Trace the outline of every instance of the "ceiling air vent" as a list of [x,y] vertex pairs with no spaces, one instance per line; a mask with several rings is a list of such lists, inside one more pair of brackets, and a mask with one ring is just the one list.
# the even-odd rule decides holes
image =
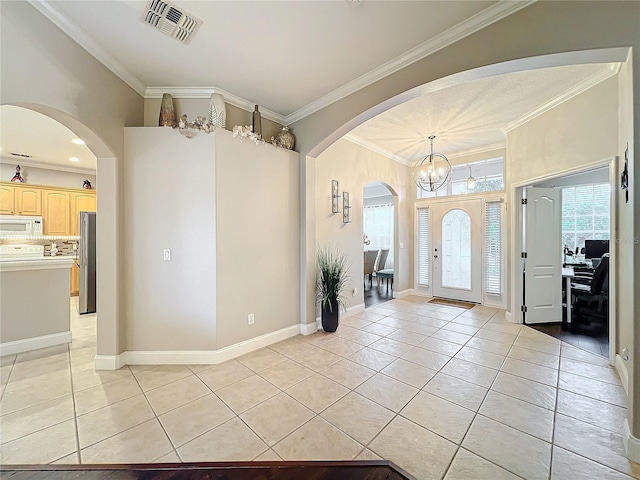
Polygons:
[[10,152],[10,155],[23,158],[32,158],[32,155],[25,154],[13,152]]
[[186,13],[178,7],[170,2],[159,0],[148,0],[142,19],[142,21],[165,34],[187,45],[191,38],[195,33],[202,22],[194,16]]

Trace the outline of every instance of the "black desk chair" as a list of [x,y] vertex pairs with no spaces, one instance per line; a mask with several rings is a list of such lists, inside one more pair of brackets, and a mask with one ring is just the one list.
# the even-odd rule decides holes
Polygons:
[[598,266],[592,275],[578,276],[572,280],[573,308],[574,315],[571,326],[572,331],[579,329],[581,325],[590,325],[593,321],[608,323],[609,279],[609,253],[603,255]]

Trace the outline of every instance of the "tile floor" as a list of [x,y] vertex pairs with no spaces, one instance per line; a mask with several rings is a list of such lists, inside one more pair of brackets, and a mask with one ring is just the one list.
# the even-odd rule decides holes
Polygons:
[[95,316],[72,316],[73,345],[1,358],[0,457],[1,464],[50,463],[68,464],[254,460],[389,459],[420,479],[619,479],[640,478],[640,466],[625,459],[621,433],[626,414],[626,396],[616,375],[603,358],[568,345],[532,329],[504,322],[504,312],[480,306],[467,310],[425,303],[419,297],[392,300],[342,321],[337,332],[295,337],[217,366],[133,366],[107,372],[94,372]]

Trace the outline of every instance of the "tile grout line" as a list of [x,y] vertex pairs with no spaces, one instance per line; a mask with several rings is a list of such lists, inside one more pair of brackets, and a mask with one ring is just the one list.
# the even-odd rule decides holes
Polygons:
[[77,451],[77,455],[78,463],[82,465],[82,457],[79,439],[78,417],[77,410],[73,378],[73,366],[71,360],[71,352],[69,347],[68,351],[69,363],[69,369],[70,383],[74,416],[74,424],[75,436]]

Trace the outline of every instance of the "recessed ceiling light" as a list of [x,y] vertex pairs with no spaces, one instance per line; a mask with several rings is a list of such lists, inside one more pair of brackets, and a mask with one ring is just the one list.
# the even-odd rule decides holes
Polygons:
[[84,145],[85,143],[85,141],[79,138],[74,138],[73,140],[72,138],[72,143],[79,145]]
[[77,157],[71,157],[70,156],[69,161],[74,162],[78,162],[81,160]]

